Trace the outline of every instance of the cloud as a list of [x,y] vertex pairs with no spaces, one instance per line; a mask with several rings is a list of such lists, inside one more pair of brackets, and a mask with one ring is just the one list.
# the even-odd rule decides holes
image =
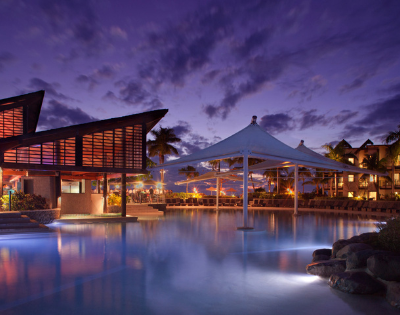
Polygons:
[[41,0],[40,7],[48,22],[54,35],[59,37],[63,43],[67,39],[71,38],[75,43],[76,48],[84,51],[87,56],[97,55],[102,51],[106,49],[110,44],[108,43],[98,17],[97,17],[93,1],[67,0],[60,0],[56,1],[48,0]]
[[74,79],[79,83],[84,84],[88,84],[88,89],[91,90],[92,90],[99,84],[92,76],[80,75]]
[[400,119],[400,94],[396,94],[388,98],[380,100],[370,105],[363,106],[363,112],[367,113],[360,119],[351,124],[346,125],[342,134],[343,137],[353,137],[361,134],[380,137],[390,131],[397,129]]
[[127,33],[119,27],[117,26],[112,26],[110,29],[110,34],[115,37],[118,38],[120,38],[126,40],[127,38]]
[[97,119],[89,115],[77,107],[74,108],[55,100],[50,100],[47,107],[42,108],[39,121],[38,126],[40,130],[44,130],[58,128],[72,125],[85,123],[98,120]]
[[311,101],[315,95],[319,95],[323,92],[323,88],[327,85],[327,80],[323,76],[319,75],[315,75],[309,79],[302,78],[297,82],[288,82],[281,84],[286,87],[295,88],[289,93],[289,98],[299,98],[299,102],[301,103],[305,101]]
[[302,113],[302,117],[300,119],[300,130],[303,130],[314,126],[315,125],[326,125],[327,123],[327,119],[326,121],[325,115],[318,115],[316,114],[317,110],[315,109],[311,109],[313,110],[305,111]]
[[218,42],[225,38],[229,32],[229,27],[231,22],[224,6],[214,4],[211,6],[207,6],[187,16],[182,20],[174,24],[169,25],[166,29],[159,32],[153,32],[148,35],[145,47],[146,55],[151,56],[142,62],[139,68],[139,74],[141,79],[149,80],[154,86],[158,86],[164,82],[171,83],[176,86],[183,86],[187,76],[201,69],[210,62],[211,54],[214,50]]
[[115,83],[115,86],[119,88],[118,97],[113,91],[108,91],[103,97],[104,100],[109,100],[122,102],[127,105],[135,105],[142,106],[146,110],[153,110],[162,108],[164,106],[158,96],[151,93],[147,91],[141,82],[136,80],[132,80],[128,81],[120,80]]
[[344,123],[358,115],[358,113],[357,111],[345,110],[341,110],[340,113],[332,117],[332,121],[334,125],[336,124],[340,124],[339,125]]
[[14,55],[9,52],[5,51],[1,52],[0,53],[0,71],[2,71],[4,69],[5,65],[9,65],[7,64],[13,61],[17,59],[16,58]]
[[271,34],[270,30],[266,28],[263,28],[263,29],[255,31],[245,38],[244,41],[239,44],[235,47],[233,49],[240,59],[248,57],[250,55],[260,47],[262,47],[266,43],[269,38]]
[[347,93],[353,91],[353,90],[361,88],[367,80],[371,78],[376,74],[374,70],[373,72],[368,73],[364,73],[361,75],[357,77],[349,84],[344,85],[340,88],[340,92],[343,93]]
[[45,93],[49,96],[55,97],[56,98],[60,100],[71,100],[73,99],[61,93],[57,92],[56,88],[58,88],[60,84],[56,83],[49,83],[39,78],[32,78],[30,81],[29,87],[34,90],[45,90]]
[[82,74],[78,76],[75,80],[79,83],[88,84],[88,88],[89,90],[93,90],[98,84],[99,86],[99,80],[105,80],[114,78],[120,66],[117,63],[116,65],[104,64],[99,68],[94,70],[92,74],[86,75]]
[[266,130],[271,134],[275,134],[286,131],[291,130],[293,130],[295,126],[294,121],[288,114],[280,113],[276,114],[266,115],[262,117],[261,117],[259,125]]
[[61,54],[59,54],[56,58],[58,61],[64,64],[66,64],[75,60],[80,56],[76,49],[71,49],[67,55]]
[[192,129],[189,123],[186,121],[179,120],[175,126],[171,127],[174,131],[175,135],[180,138],[188,134]]

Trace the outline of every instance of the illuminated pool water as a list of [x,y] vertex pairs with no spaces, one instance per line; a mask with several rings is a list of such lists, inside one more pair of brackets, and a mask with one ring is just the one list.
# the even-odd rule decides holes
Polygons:
[[325,280],[305,274],[305,267],[311,260],[311,254],[316,248],[330,247],[333,241],[376,229],[373,220],[344,215],[306,213],[296,219],[288,212],[261,211],[249,214],[249,222],[255,227],[254,231],[247,232],[237,231],[236,227],[242,225],[241,211],[218,211],[191,210],[169,213],[158,221],[144,221],[139,223],[87,224],[83,225],[67,224],[50,226],[58,232],[51,234],[35,234],[27,236],[0,236],[0,314],[241,314],[394,314],[398,312],[381,297],[349,295],[330,289]]

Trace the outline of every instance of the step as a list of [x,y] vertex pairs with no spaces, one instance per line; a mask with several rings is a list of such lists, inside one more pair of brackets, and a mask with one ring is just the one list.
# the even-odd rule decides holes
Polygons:
[[33,228],[39,228],[40,226],[41,225],[37,222],[32,220],[30,222],[20,223],[0,223],[0,230],[5,229],[16,229]]
[[9,211],[5,212],[0,212],[0,219],[3,218],[19,218],[21,216],[21,212],[17,211]]
[[15,223],[19,223],[30,222],[30,218],[28,216],[24,215],[23,215],[19,217],[14,217],[8,218],[10,217],[3,218],[5,217],[0,217],[0,224]]

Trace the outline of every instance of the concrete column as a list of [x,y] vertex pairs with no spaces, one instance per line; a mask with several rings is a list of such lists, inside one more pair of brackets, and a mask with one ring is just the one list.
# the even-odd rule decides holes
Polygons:
[[0,194],[0,198],[2,197],[3,193],[3,171],[1,167],[0,168],[0,190],[1,188]]
[[217,177],[217,190],[216,194],[217,192],[216,199],[216,208],[218,211],[219,207],[219,202],[220,186],[220,178]]
[[108,188],[107,177],[107,173],[103,173],[103,213],[107,213],[107,200]]
[[294,189],[294,215],[298,215],[298,164],[295,164],[295,172]]
[[244,152],[243,159],[243,227],[246,228],[248,227],[248,152]]
[[126,217],[126,173],[122,173],[121,176],[121,215],[122,217]]

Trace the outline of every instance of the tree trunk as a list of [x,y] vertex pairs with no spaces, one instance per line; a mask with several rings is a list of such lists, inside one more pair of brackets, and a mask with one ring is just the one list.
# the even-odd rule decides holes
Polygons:
[[338,185],[337,172],[335,172],[334,176],[335,174],[335,197],[339,196],[338,195]]
[[277,169],[277,182],[276,180],[277,186],[276,185],[277,188],[277,194],[279,194],[279,169]]
[[392,193],[392,197],[394,197],[395,193],[395,168],[394,161],[392,161],[392,182],[391,187]]
[[330,195],[332,198],[333,194],[333,180],[334,179],[330,178]]
[[379,183],[379,176],[375,176],[377,177],[376,189],[377,187],[377,200],[380,200],[380,196]]
[[253,192],[255,192],[255,187],[252,176],[252,173],[250,173],[250,178],[252,182]]
[[[322,195],[325,195],[325,191],[324,186],[325,184],[324,183],[323,180],[321,185]],[[323,172],[322,177],[322,178],[324,181],[324,177],[325,175]]]
[[187,182],[186,193],[187,195],[188,192],[188,184]]

